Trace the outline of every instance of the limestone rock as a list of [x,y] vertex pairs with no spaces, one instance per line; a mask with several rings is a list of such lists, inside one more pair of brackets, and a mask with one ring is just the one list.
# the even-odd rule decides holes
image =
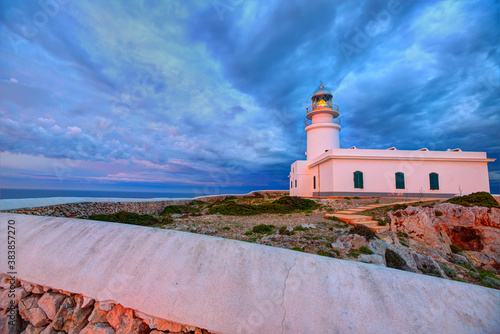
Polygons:
[[337,240],[337,242],[347,243],[346,247],[350,248],[354,248],[358,249],[362,246],[366,246],[365,247],[368,245],[365,237],[355,234],[348,234],[344,235],[341,235]]
[[[57,330],[62,330],[66,327],[66,332],[69,327],[69,324],[71,320],[71,316],[74,310],[75,306],[75,302],[70,297],[66,297],[60,306],[60,307],[51,325]],[[68,323],[67,325],[65,324]]]
[[85,308],[89,307],[93,305],[94,305],[95,300],[91,298],[81,295],[81,296],[83,299],[81,307],[82,309]]
[[153,323],[153,328],[159,330],[163,331],[176,332],[181,332],[183,328],[184,327],[180,324],[157,318],[154,318]]
[[64,334],[66,333],[57,330],[53,328],[53,322],[46,327],[45,328],[40,334]]
[[401,231],[408,234],[412,238],[430,248],[440,252],[440,256],[444,258],[451,252],[450,245],[455,244],[465,250],[479,253],[483,256],[476,256],[478,265],[491,265],[496,266],[500,265],[500,209],[496,208],[477,207],[465,207],[449,203],[436,204],[433,208],[415,207],[409,207],[396,213],[389,213],[391,220],[391,231],[396,232]]
[[38,305],[45,313],[50,320],[54,319],[60,306],[66,297],[64,295],[56,293],[50,292],[48,292],[43,295],[38,301]]
[[35,327],[40,327],[46,325],[50,323],[49,319],[43,310],[38,307],[38,301],[41,297],[37,295],[31,295],[19,301],[19,312],[22,318],[30,323]]
[[100,302],[96,302],[92,312],[89,317],[89,319],[88,319],[90,323],[96,323],[107,322],[107,312],[103,310],[99,307]]
[[69,334],[78,333],[87,325],[88,321],[88,317],[93,309],[89,308],[82,309],[81,306],[83,302],[83,298],[80,296],[75,296],[76,302],[70,297],[66,297],[62,303],[53,321],[53,325],[54,329],[63,331]]
[[333,243],[331,243],[331,247],[334,249],[340,250],[344,250],[347,246],[348,247],[347,243],[341,242],[342,241],[337,241]]
[[418,269],[413,256],[414,252],[408,248],[403,246],[392,245],[388,245],[385,254],[385,258],[387,267],[418,273]]
[[433,258],[429,256],[416,253],[413,253],[413,257],[417,266],[417,268],[423,272],[425,274],[442,278],[446,278],[447,276],[438,264]]
[[115,330],[107,323],[90,323],[79,333],[82,334],[115,334]]
[[[361,254],[359,257],[360,261],[367,263],[371,263],[377,265],[386,266],[385,257],[376,254]],[[385,256],[385,252],[384,255]]]
[[39,334],[43,332],[46,327],[35,327],[31,324],[28,324],[27,328],[21,333],[24,334]]
[[149,333],[150,329],[142,320],[134,317],[134,311],[131,309],[127,309],[120,305],[115,305],[111,311],[107,315],[107,319],[109,323],[115,330],[117,334],[136,333],[140,334],[145,333]]
[[12,298],[8,296],[10,293],[8,289],[2,290],[0,292],[0,308],[5,310],[9,307],[11,300],[14,302],[14,306],[17,306],[20,300],[26,297],[27,295],[26,291],[21,287],[18,287],[14,289],[14,297]]
[[368,244],[368,249],[369,249],[375,253],[373,254],[379,255],[383,257],[385,257],[385,252],[388,246],[388,243],[382,240],[378,239],[372,239]]
[[[23,327],[23,320],[20,316],[17,308],[10,310],[0,310],[0,329],[8,332],[5,333],[20,333]],[[13,325],[12,323],[13,320]]]
[[314,229],[318,227],[314,224],[308,223],[310,224],[306,223],[302,223],[304,224],[301,224],[301,227],[308,229]]
[[12,280],[11,276],[5,275],[0,275],[0,287],[3,289],[10,289],[13,284],[14,289],[16,287],[20,287],[21,285],[19,280],[15,278],[13,279]]
[[102,301],[104,302],[99,302],[99,308],[102,310],[107,312],[113,309],[113,307],[117,304],[111,301]]

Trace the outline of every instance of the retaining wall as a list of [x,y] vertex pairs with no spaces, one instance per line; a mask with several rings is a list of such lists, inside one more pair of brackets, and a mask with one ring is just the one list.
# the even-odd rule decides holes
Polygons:
[[4,274],[11,271],[7,266],[6,255],[9,220],[16,230],[16,260],[15,271],[20,279],[45,286],[80,294],[101,301],[110,301],[155,317],[220,333],[490,333],[500,332],[500,298],[497,290],[366,264],[334,259],[277,248],[189,233],[120,224],[64,218],[42,217],[4,213],[0,215],[1,231],[1,245],[0,272]]

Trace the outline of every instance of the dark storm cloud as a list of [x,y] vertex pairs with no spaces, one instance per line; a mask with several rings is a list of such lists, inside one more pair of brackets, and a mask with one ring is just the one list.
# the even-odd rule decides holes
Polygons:
[[[211,189],[287,188],[289,163],[304,158],[305,138],[303,123],[308,99],[321,80],[334,92],[334,103],[339,104],[342,121],[341,147],[384,148],[416,149],[423,147],[441,150],[457,147],[467,150],[487,151],[490,156],[498,158],[500,147],[498,109],[500,103],[498,77],[499,4],[495,1],[471,2],[437,1],[272,1],[264,4],[229,0],[220,9],[211,3],[167,3],[163,1],[87,3],[65,3],[40,27],[34,26],[34,16],[43,9],[37,1],[3,2],[0,32],[6,42],[1,44],[0,77],[2,152],[38,156],[48,159],[79,158],[85,168],[101,162],[106,163],[98,173],[91,169],[79,171],[79,177],[86,182],[126,182],[171,184],[177,175],[179,184],[196,182]],[[500,171],[496,162],[490,165],[493,191],[498,188]],[[36,35],[23,39],[23,32],[36,29]]]

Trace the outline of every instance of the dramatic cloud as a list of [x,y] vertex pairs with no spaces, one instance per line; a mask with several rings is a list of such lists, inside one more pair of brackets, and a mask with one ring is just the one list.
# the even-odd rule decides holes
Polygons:
[[[339,105],[342,120],[341,147],[417,149],[423,147],[436,150],[459,147],[468,151],[486,151],[491,158],[500,159],[499,82],[499,3],[495,1],[269,1],[264,4],[237,0],[173,2],[155,0],[127,2],[117,0],[100,2],[55,0],[11,1],[2,2],[0,29],[0,113],[2,185],[10,187],[77,187],[145,189],[206,194],[257,189],[287,189],[289,166],[293,161],[304,158],[305,138],[303,123],[309,98],[321,79],[334,93],[334,103]],[[499,192],[499,164],[497,160],[489,166],[492,192]]]

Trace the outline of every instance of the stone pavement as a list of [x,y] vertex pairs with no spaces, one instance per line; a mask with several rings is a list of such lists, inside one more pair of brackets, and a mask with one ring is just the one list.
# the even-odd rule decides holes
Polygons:
[[351,209],[336,212],[332,214],[325,214],[324,218],[335,217],[347,223],[355,226],[360,225],[366,226],[376,233],[379,233],[387,231],[390,229],[390,225],[380,226],[378,221],[372,220],[372,216],[357,214],[362,212],[388,206],[392,206],[398,204],[402,205],[405,204],[409,204],[421,202],[435,202],[440,201],[440,199],[434,198],[427,198],[425,199],[416,200],[410,201],[401,201],[389,203],[372,204],[358,207]]

